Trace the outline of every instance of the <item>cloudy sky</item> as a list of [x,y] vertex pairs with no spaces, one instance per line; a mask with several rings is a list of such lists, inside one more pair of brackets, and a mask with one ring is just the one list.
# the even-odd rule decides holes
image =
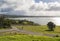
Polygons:
[[[13,15],[20,15],[33,16],[60,16],[60,0],[0,0],[0,14],[4,14]],[[60,18],[30,18],[32,19],[28,18],[24,18],[30,20],[31,20],[40,24],[46,24],[47,22],[52,20],[53,21],[57,24],[60,25]],[[19,19],[20,19],[20,18],[19,17]],[[37,21],[37,19],[38,19],[38,20]]]
[[0,14],[4,14],[15,15],[22,15],[35,16],[60,16],[60,0],[0,0]]

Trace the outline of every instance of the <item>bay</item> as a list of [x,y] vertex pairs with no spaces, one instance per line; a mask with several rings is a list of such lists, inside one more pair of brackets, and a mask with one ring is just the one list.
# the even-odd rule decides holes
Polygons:
[[51,21],[57,25],[60,25],[60,17],[24,17],[26,18],[22,17],[24,18],[10,18],[8,19],[19,20],[25,20],[32,21],[41,25],[45,25],[49,22]]

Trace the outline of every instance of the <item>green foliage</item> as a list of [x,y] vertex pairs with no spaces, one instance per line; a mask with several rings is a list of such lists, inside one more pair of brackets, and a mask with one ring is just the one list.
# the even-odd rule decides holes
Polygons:
[[19,20],[19,24],[26,25],[40,25],[31,21],[25,20]]
[[3,18],[5,17],[0,17],[0,28],[11,28],[10,20],[8,19]]
[[56,26],[55,30],[53,31],[47,31],[48,29],[46,25],[42,26],[44,25],[40,26],[31,26],[27,25],[29,26],[19,25],[21,26],[15,26],[19,29],[21,29],[23,26],[23,30],[25,30],[35,32],[47,34],[60,34],[60,26]]
[[48,25],[49,31],[54,31],[54,30],[56,26],[53,22],[48,22],[47,27]]
[[55,36],[55,38],[51,37],[42,36],[38,36],[26,35],[15,35],[11,36],[0,36],[0,41],[60,41],[60,37],[56,38]]
[[25,20],[15,20],[7,19],[7,22],[8,20],[11,24],[18,25],[40,25],[31,21]]

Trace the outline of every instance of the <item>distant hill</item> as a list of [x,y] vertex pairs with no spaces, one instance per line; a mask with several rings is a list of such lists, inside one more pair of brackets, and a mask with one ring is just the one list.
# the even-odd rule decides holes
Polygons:
[[15,18],[22,17],[20,18],[25,17],[60,17],[60,16],[48,16],[50,15],[46,16],[30,16],[26,15],[28,16],[24,15],[14,15],[4,14],[0,14],[0,16],[2,16],[8,18]]
[[19,23],[25,25],[40,25],[31,21],[25,20],[20,20]]
[[11,24],[15,24],[18,25],[16,24],[21,25],[40,25],[31,21],[25,20],[10,20]]

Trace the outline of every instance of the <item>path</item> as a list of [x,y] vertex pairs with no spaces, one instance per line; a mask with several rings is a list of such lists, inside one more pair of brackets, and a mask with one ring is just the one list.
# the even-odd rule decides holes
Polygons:
[[21,33],[32,35],[36,35],[43,36],[48,36],[53,37],[57,35],[53,34],[46,34],[34,32],[24,30],[20,30],[14,26],[12,26],[12,29],[0,30],[0,34],[2,32],[10,32],[15,31]]

